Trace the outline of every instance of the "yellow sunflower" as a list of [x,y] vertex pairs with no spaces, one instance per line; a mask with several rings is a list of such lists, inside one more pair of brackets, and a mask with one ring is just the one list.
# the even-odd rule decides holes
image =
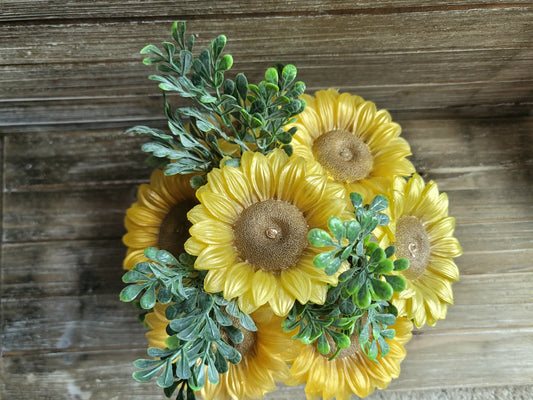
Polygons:
[[385,357],[377,356],[377,362],[371,360],[363,353],[356,334],[351,337],[352,344],[347,349],[343,349],[336,358],[330,361],[328,359],[329,355],[321,355],[314,344],[303,347],[291,366],[291,377],[286,383],[292,387],[306,382],[305,392],[308,399],[313,399],[321,397],[325,400],[333,398],[340,400],[348,400],[354,394],[360,397],[365,397],[372,393],[376,387],[382,389],[386,388],[393,378],[398,378],[400,371],[400,363],[405,358],[406,352],[403,345],[410,340],[413,323],[406,318],[399,317],[391,328],[396,330],[396,336],[391,340],[385,339],[391,348]]
[[344,185],[349,193],[356,192],[361,194],[366,202],[370,202],[375,195],[385,193],[395,175],[408,176],[415,172],[413,165],[405,157],[411,154],[410,147],[406,140],[400,137],[401,127],[396,123],[392,122],[390,114],[385,110],[377,110],[374,103],[347,93],[339,94],[337,90],[329,89],[316,92],[314,97],[307,95],[301,95],[307,103],[306,109],[298,116],[298,122],[293,125],[298,129],[291,143],[295,154],[304,157],[309,163],[311,172],[321,174],[327,173],[330,177]]
[[220,382],[214,386],[207,379],[205,386],[200,392],[203,399],[208,400],[214,399],[223,400],[230,400],[235,399],[244,400],[261,399],[267,393],[276,390],[276,383],[288,379],[290,375],[288,365],[288,361],[296,355],[300,347],[300,343],[291,339],[289,335],[283,332],[281,328],[282,318],[273,315],[270,309],[263,307],[250,315],[258,328],[257,332],[243,331],[245,335],[243,342],[233,346],[242,354],[242,361],[237,364],[229,364],[229,368],[227,373],[219,375]]
[[127,231],[123,238],[124,245],[128,246],[127,255],[123,263],[124,269],[130,270],[138,263],[146,260],[143,254],[144,250],[149,247],[155,247],[166,250],[177,256],[184,251],[183,246],[188,236],[188,230],[191,225],[187,218],[187,212],[198,203],[189,182],[191,175],[179,175],[165,176],[162,170],[154,170],[151,176],[150,184],[140,184],[137,195],[137,201],[126,211],[125,224]]
[[[228,363],[229,370],[224,374],[219,375],[219,384],[213,385],[207,379],[204,388],[199,392],[205,400],[215,399],[222,400],[238,399],[243,400],[263,398],[265,394],[276,389],[275,383],[283,381],[289,378],[288,362],[296,356],[300,347],[300,342],[292,340],[288,334],[283,332],[281,328],[282,319],[273,315],[267,307],[263,307],[250,315],[258,328],[257,333],[243,330],[244,336],[243,342],[232,345],[242,354],[242,361],[237,364]],[[166,330],[169,321],[164,314],[167,306],[157,303],[153,311],[146,315],[145,321],[151,330],[146,334],[149,341],[149,347],[166,348],[165,340],[169,337]]]
[[459,280],[459,271],[452,258],[462,255],[461,245],[453,235],[456,220],[448,215],[448,199],[446,193],[440,193],[436,184],[432,181],[425,185],[423,179],[417,173],[408,181],[399,177],[394,180],[389,193],[389,209],[391,220],[389,226],[379,227],[374,233],[383,248],[391,244],[397,247],[396,257],[409,259],[410,268],[399,273],[407,280],[406,289],[393,297],[392,301],[400,314],[412,319],[418,328],[427,323],[433,327],[437,320],[446,318],[447,305],[453,304],[452,282]]
[[222,292],[226,299],[238,297],[238,305],[245,313],[250,313],[267,302],[278,316],[286,315],[296,299],[302,303],[311,301],[321,305],[325,301],[328,284],[337,284],[337,276],[329,276],[313,265],[313,258],[325,249],[312,247],[307,240],[308,231],[313,228],[327,229],[327,221],[331,216],[346,217],[350,205],[343,188],[323,175],[308,175],[304,159],[297,157],[289,158],[283,150],[278,149],[266,156],[260,153],[246,152],[242,155],[240,167],[236,168],[225,165],[220,169],[213,169],[208,175],[208,183],[196,192],[200,203],[189,212],[188,217],[193,224],[190,230],[191,236],[184,245],[189,254],[198,256],[195,264],[196,268],[208,271],[203,285],[207,292]]
[[171,304],[162,304],[157,302],[152,311],[147,313],[144,320],[146,324],[151,329],[145,334],[149,342],[149,347],[155,347],[161,349],[166,349],[167,347],[165,340],[169,337],[166,331],[169,321],[166,317],[166,309]]

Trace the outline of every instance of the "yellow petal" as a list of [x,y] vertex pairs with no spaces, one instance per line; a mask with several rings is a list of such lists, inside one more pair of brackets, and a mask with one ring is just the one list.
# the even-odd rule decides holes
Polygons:
[[238,216],[243,211],[243,207],[239,204],[226,198],[221,195],[206,191],[200,194],[200,201],[208,211],[210,213],[217,219],[228,224],[232,225]]
[[238,263],[228,268],[227,273],[224,289],[224,298],[229,299],[239,296],[249,289],[252,284],[253,274],[253,270],[250,266],[245,263]]
[[152,247],[157,246],[158,236],[152,232],[136,230],[136,231],[129,232],[123,236],[123,242],[126,246],[136,248],[142,248],[144,249],[148,247]]
[[455,281],[459,280],[459,271],[456,264],[452,259],[440,257],[435,255],[430,256],[429,264],[427,268],[436,273],[451,280]]
[[198,256],[195,263],[195,267],[199,269],[205,269],[222,268],[227,267],[231,265],[235,262],[235,254],[233,250],[232,246],[226,245],[208,245]]
[[127,270],[131,270],[136,264],[142,262],[147,261],[146,257],[144,255],[144,249],[134,250],[128,253],[123,262],[123,268]]
[[405,205],[404,212],[409,213],[414,210],[420,198],[422,192],[424,188],[424,183],[422,179],[418,174],[414,174],[412,178],[408,182],[405,189]]
[[276,292],[276,289],[279,284],[278,280],[270,273],[265,272],[260,269],[255,272],[253,279],[252,289],[253,293],[253,300],[256,306],[260,306],[268,302]]
[[323,133],[332,131],[332,130],[336,129],[335,118],[335,114],[334,105],[338,96],[338,91],[331,89],[327,90],[323,90],[316,92],[316,109],[322,123],[321,126]]
[[211,293],[215,293],[219,292],[223,290],[226,277],[226,272],[224,269],[216,270],[209,270],[204,280],[204,288],[207,292]]
[[352,130],[357,136],[362,138],[362,140],[366,142],[367,139],[371,132],[370,128],[372,127],[374,117],[376,113],[376,107],[374,103],[369,101],[365,101],[365,102],[358,106],[356,116],[353,125]]
[[451,257],[451,258],[460,256],[462,254],[462,250],[458,240],[454,237],[445,237],[434,241],[431,244],[431,254],[443,257]]
[[275,295],[270,299],[269,303],[274,313],[279,316],[286,316],[292,307],[294,303],[295,298],[286,292],[282,285],[277,285]]
[[222,171],[223,176],[227,187],[227,193],[229,194],[238,202],[245,208],[256,202],[257,202],[257,198],[252,191],[250,186],[243,173],[239,170],[235,168],[231,167],[224,167]]
[[196,223],[189,230],[190,234],[197,240],[210,244],[227,244],[233,242],[233,230],[231,226],[222,222],[209,218]]
[[250,288],[249,290],[238,297],[238,306],[241,311],[245,313],[249,314],[257,310],[258,306],[256,306],[253,300],[253,288]]
[[184,250],[188,253],[195,256],[200,254],[207,246],[205,243],[199,241],[195,238],[190,236],[184,244]]
[[142,226],[155,227],[159,228],[162,221],[166,215],[165,213],[157,212],[146,207],[136,206],[134,205],[128,209],[126,214],[128,219],[137,225]]
[[299,157],[292,157],[284,167],[278,176],[277,191],[277,197],[280,199],[291,202],[295,196],[295,185],[298,187],[305,175],[305,162],[303,158]]
[[281,272],[280,279],[281,283],[285,289],[287,293],[295,297],[302,305],[308,302],[311,290],[311,283],[308,277],[302,274],[300,274],[298,270],[290,269]]
[[259,200],[262,201],[272,198],[274,194],[275,187],[273,184],[274,180],[273,180],[271,168],[266,158],[258,153],[245,152],[241,160],[241,164],[244,172],[248,178]]
[[198,205],[194,207],[187,213],[187,218],[188,218],[190,222],[194,224],[206,219],[211,218],[212,218],[211,214],[208,213],[206,209],[203,205]]
[[446,217],[436,221],[432,224],[426,229],[431,241],[431,238],[435,239],[444,237],[452,235],[455,227],[455,217]]

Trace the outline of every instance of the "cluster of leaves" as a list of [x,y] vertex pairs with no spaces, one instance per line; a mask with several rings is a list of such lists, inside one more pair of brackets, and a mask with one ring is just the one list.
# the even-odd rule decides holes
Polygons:
[[241,355],[233,346],[244,341],[244,335],[240,327],[249,331],[257,330],[252,318],[240,311],[235,301],[225,300],[221,294],[210,294],[203,290],[203,273],[193,269],[194,257],[184,253],[177,259],[167,251],[147,248],[144,255],[151,261],[138,263],[133,269],[124,274],[123,281],[129,285],[124,288],[120,295],[121,300],[127,302],[139,299],[140,307],[146,310],[152,309],[157,302],[170,305],[166,308],[166,318],[170,321],[166,331],[169,337],[166,341],[167,349],[149,348],[147,353],[152,359],[142,359],[135,361],[134,365],[140,369],[132,375],[137,381],[144,382],[158,376],[157,384],[164,389],[166,395],[170,397],[177,391],[177,400],[189,400],[195,398],[195,392],[203,387],[207,379],[213,384],[219,383],[219,375],[228,371],[228,362],[235,364],[240,363]]
[[175,93],[191,102],[191,106],[172,108],[165,95],[165,109],[170,133],[145,126],[133,127],[127,131],[152,135],[152,141],[142,146],[143,150],[152,154],[152,161],[165,165],[166,175],[196,173],[200,172],[190,183],[196,188],[205,182],[205,173],[218,166],[221,160],[229,156],[229,162],[238,165],[239,158],[233,158],[226,146],[220,146],[223,140],[242,152],[249,150],[259,151],[265,154],[280,146],[289,154],[293,152],[289,144],[297,128],[285,130],[284,126],[295,121],[294,117],[305,109],[305,102],[297,98],[305,91],[305,83],[296,80],[297,70],[292,64],[266,70],[265,79],[257,85],[249,84],[245,74],[239,73],[234,80],[225,79],[225,73],[232,67],[233,59],[230,54],[222,55],[227,40],[223,34],[212,40],[210,47],[201,51],[198,57],[193,56],[194,34],[185,39],[185,22],[175,22],[172,28],[172,37],[176,43],[162,42],[162,50],[154,45],[148,45],[140,52],[148,56],[142,61],[148,65],[155,65],[159,74],[149,76],[152,80],[157,81],[164,93]]
[[[369,205],[363,205],[362,196],[353,192],[350,196],[355,210],[355,218],[344,222],[335,216],[328,220],[329,232],[321,229],[314,229],[309,232],[308,239],[311,244],[318,247],[334,247],[316,256],[314,262],[316,267],[323,268],[328,275],[336,274],[342,266],[344,270],[339,276],[339,282],[337,286],[329,288],[325,305],[309,303],[302,305],[297,303],[283,322],[283,329],[290,332],[298,327],[298,333],[293,337],[307,344],[317,341],[317,349],[323,355],[332,353],[331,358],[336,357],[342,349],[351,346],[350,337],[355,333],[364,352],[370,359],[375,360],[381,352],[382,357],[388,353],[389,347],[385,340],[394,338],[395,330],[388,328],[396,322],[397,310],[389,301],[392,297],[394,291],[403,291],[407,282],[397,273],[409,267],[407,259],[390,260],[396,250],[393,245],[383,249],[376,243],[370,241],[372,231],[379,225],[386,225],[390,222],[388,216],[381,212],[388,207],[388,200],[382,195],[377,195]],[[336,349],[332,352],[330,342],[335,343]]]

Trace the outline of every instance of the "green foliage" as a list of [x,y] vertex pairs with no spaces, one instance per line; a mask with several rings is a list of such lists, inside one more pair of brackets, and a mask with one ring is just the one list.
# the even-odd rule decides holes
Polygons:
[[[137,126],[126,131],[152,135],[152,141],[144,145],[141,149],[152,154],[152,161],[157,160],[165,166],[165,174],[207,173],[214,167],[218,167],[223,157],[232,156],[219,145],[221,140],[239,147],[241,152],[253,149],[265,154],[280,146],[290,155],[293,151],[289,144],[297,128],[285,130],[284,126],[294,121],[294,117],[305,109],[305,102],[298,98],[305,90],[305,83],[296,80],[297,70],[292,64],[268,69],[265,74],[265,79],[258,84],[250,84],[244,74],[238,73],[233,80],[224,77],[234,62],[230,54],[222,54],[226,44],[226,37],[221,35],[213,39],[209,48],[201,50],[198,56],[194,56],[194,34],[186,39],[184,22],[175,22],[172,28],[173,42],[163,42],[161,48],[149,44],[140,52],[147,56],[142,62],[147,65],[155,65],[158,73],[148,77],[158,83],[163,93],[174,93],[189,101],[190,106],[173,108],[164,95],[165,111],[168,121],[169,133],[145,126]],[[196,188],[203,182],[197,178],[190,183]]]
[[232,346],[241,342],[244,338],[241,328],[251,331],[257,330],[252,318],[240,311],[235,300],[226,300],[220,293],[214,294],[205,292],[203,288],[204,273],[193,268],[195,258],[187,254],[183,254],[177,259],[167,251],[147,248],[144,255],[151,261],[138,263],[133,269],[124,274],[123,281],[130,284],[124,288],[120,295],[121,300],[127,302],[139,299],[139,306],[146,310],[150,309],[158,302],[169,305],[166,310],[166,317],[170,321],[167,327],[168,338],[166,342],[168,347],[164,350],[153,348],[148,349],[148,355],[153,358],[136,360],[134,364],[139,370],[133,373],[134,379],[142,383],[157,377],[157,384],[165,390],[165,394],[169,397],[177,391],[177,400],[195,399],[194,390],[202,389],[207,379],[214,384],[218,383],[220,374],[228,371],[228,362],[235,364],[241,361],[241,354]]
[[[388,208],[388,200],[382,195],[377,195],[369,205],[363,205],[362,196],[354,192],[350,196],[354,209],[354,219],[343,221],[335,216],[328,220],[328,232],[321,229],[312,229],[307,237],[312,246],[333,248],[316,256],[314,260],[315,267],[323,269],[329,275],[336,274],[342,266],[338,285],[329,288],[326,302],[323,306],[310,303],[303,305],[296,303],[283,323],[283,330],[288,331],[299,329],[294,338],[308,344],[317,341],[317,349],[322,354],[331,354],[331,358],[336,357],[342,349],[350,346],[350,337],[356,333],[363,352],[374,361],[380,353],[383,357],[390,351],[385,339],[393,339],[396,332],[388,327],[395,324],[397,310],[389,301],[395,291],[400,292],[405,288],[405,279],[397,273],[408,268],[408,261],[404,259],[391,260],[396,250],[393,245],[383,249],[376,243],[371,241],[371,234],[378,225],[386,225],[390,222],[388,216],[381,212]],[[331,350],[330,343],[334,343],[336,348]]]

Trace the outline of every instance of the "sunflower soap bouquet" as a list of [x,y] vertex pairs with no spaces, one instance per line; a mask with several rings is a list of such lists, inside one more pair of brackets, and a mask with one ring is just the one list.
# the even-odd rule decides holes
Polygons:
[[451,283],[459,278],[454,260],[462,251],[453,233],[455,220],[448,215],[448,200],[432,181],[426,185],[409,160],[410,148],[390,114],[360,97],[330,89],[307,95],[294,65],[277,65],[265,71],[265,80],[252,85],[243,73],[226,78],[234,59],[223,52],[227,39],[221,34],[195,56],[194,35],[186,36],[184,22],[172,26],[173,41],[143,48],[144,64],[156,66],[157,74],[150,76],[163,91],[168,131],[140,125],[128,131],[152,136],[142,147],[155,167],[149,183],[139,186],[136,202],[127,210],[123,282],[127,284],[120,294],[121,301],[134,301],[147,328],[148,358],[135,361],[134,379],[143,382],[155,379],[166,395],[180,400],[203,399],[257,399],[276,389],[276,384],[304,385],[307,398],[348,399],[353,395],[364,397],[398,377],[412,329],[445,318],[447,306],[453,303]]

